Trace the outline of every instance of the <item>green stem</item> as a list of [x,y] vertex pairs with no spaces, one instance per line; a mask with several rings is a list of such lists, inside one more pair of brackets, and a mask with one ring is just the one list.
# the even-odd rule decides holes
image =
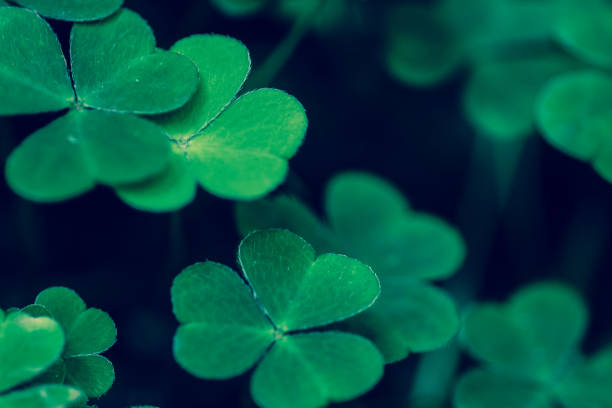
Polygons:
[[287,62],[304,36],[309,30],[315,17],[325,2],[327,0],[319,0],[314,6],[296,19],[289,33],[276,47],[264,62],[258,70],[253,73],[244,89],[254,89],[268,86],[282,68]]

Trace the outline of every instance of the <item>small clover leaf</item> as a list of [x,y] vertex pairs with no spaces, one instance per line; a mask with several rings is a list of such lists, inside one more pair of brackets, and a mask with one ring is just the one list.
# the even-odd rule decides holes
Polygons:
[[[123,9],[101,22],[73,25],[70,46],[73,90],[57,38],[44,20],[31,11],[14,7],[0,8],[0,36],[7,39],[0,47],[0,90],[11,97],[0,102],[0,114],[37,113],[71,108],[67,114],[31,135],[12,153],[7,162],[6,179],[14,191],[31,200],[49,202],[68,199],[90,190],[98,183],[113,185],[137,182],[161,172],[167,167],[171,149],[161,127],[132,114],[159,114],[179,108],[191,98],[196,90],[198,79],[197,69],[188,58],[172,52],[156,50],[153,33],[145,21],[134,12]],[[14,35],[15,29],[28,30],[28,35]],[[35,42],[22,41],[25,37],[42,39]],[[164,78],[163,85],[158,78]]]
[[[610,118],[612,102],[612,77],[602,72],[585,70],[573,72],[558,76],[549,82],[541,92],[537,105],[536,114],[538,126],[546,140],[561,151],[577,159],[590,162],[595,170],[607,181],[612,182],[612,122]],[[576,104],[575,100],[580,100],[581,104]]]
[[98,398],[108,391],[114,382],[114,369],[112,363],[100,354],[107,350],[115,343],[117,334],[115,324],[107,313],[95,308],[87,308],[83,300],[72,290],[62,287],[52,287],[41,292],[37,297],[35,303],[23,309],[26,314],[50,316],[60,324],[66,336],[66,343],[60,359],[53,368],[43,375],[38,382],[49,382],[54,381],[73,385],[83,390],[89,398]]
[[53,365],[60,356],[65,343],[64,333],[58,323],[47,317],[33,317],[18,311],[12,311],[6,313],[0,309],[0,408],[62,408],[81,405],[87,399],[82,392],[72,387],[49,385],[18,390],[14,390],[15,387],[21,386],[33,379]]
[[272,89],[258,89],[233,100],[250,71],[250,59],[247,48],[235,39],[218,35],[197,35],[181,40],[171,48],[174,52],[189,57],[198,68],[200,73],[199,89],[193,99],[184,107],[160,118],[158,122],[174,142],[174,156],[166,172],[149,181],[117,188],[118,195],[129,204],[137,208],[153,211],[167,211],[179,208],[189,203],[194,198],[196,182],[213,195],[231,199],[250,199],[260,197],[278,186],[284,179],[288,170],[288,161],[297,151],[302,142],[307,126],[307,119],[302,105],[293,97],[280,90]]
[[303,330],[317,327],[352,316],[370,306],[376,299],[380,290],[378,279],[369,267],[353,259],[335,254],[325,254],[315,258],[314,249],[300,237],[286,230],[266,230],[252,233],[240,243],[239,261],[248,285],[230,268],[211,262],[200,263],[190,266],[177,276],[172,287],[173,310],[180,324],[174,339],[174,354],[178,363],[191,374],[204,379],[224,379],[244,373],[259,361],[251,380],[251,391],[256,404],[266,408],[300,407],[311,408],[352,399],[367,391],[377,383],[382,374],[383,361],[379,352],[367,339],[356,335],[334,331],[303,332]]
[[254,229],[281,227],[295,231],[314,244],[318,251],[338,251],[363,260],[372,266],[382,281],[382,296],[371,308],[345,323],[350,329],[371,339],[383,353],[388,364],[406,358],[409,352],[424,352],[441,347],[457,332],[459,321],[454,303],[446,293],[429,284],[426,280],[447,278],[459,267],[465,255],[464,243],[457,231],[437,217],[412,211],[401,192],[384,180],[366,173],[349,172],[336,176],[328,185],[326,192],[326,207],[330,226],[324,224],[305,206],[294,198],[282,197],[237,205],[236,216],[239,229],[244,235]]
[[590,359],[583,360],[577,356],[579,346],[586,329],[588,312],[580,296],[567,286],[551,282],[540,282],[521,289],[505,304],[484,304],[476,306],[466,316],[463,337],[468,349],[473,356],[485,363],[485,367],[471,371],[461,378],[455,390],[455,406],[462,408],[484,408],[492,405],[509,407],[536,406],[548,407],[556,402],[570,408],[591,406],[612,407],[612,394],[609,387],[609,377],[612,373],[612,367],[609,351],[605,351]]
[[38,13],[45,17],[61,20],[70,21],[88,21],[101,19],[109,16],[119,9],[123,3],[123,0],[13,0],[20,5],[34,10]]

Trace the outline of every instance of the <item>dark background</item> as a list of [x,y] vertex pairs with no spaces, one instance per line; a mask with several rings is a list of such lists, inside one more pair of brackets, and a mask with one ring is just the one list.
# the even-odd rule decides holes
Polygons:
[[[300,195],[320,212],[323,187],[332,174],[349,169],[369,170],[387,178],[403,189],[416,209],[433,213],[458,226],[467,241],[468,257],[461,271],[447,285],[463,303],[472,299],[501,300],[526,283],[542,278],[560,279],[575,285],[584,295],[593,313],[585,348],[588,352],[612,340],[612,304],[607,296],[612,288],[612,255],[609,250],[612,209],[612,186],[601,179],[589,166],[561,154],[535,134],[526,140],[504,205],[499,204],[500,189],[495,177],[496,162],[510,153],[515,145],[493,143],[476,135],[461,113],[461,93],[467,72],[459,72],[442,85],[432,89],[411,89],[392,79],[386,72],[382,61],[385,7],[394,1],[352,1],[344,25],[330,31],[309,33],[271,85],[295,95],[307,109],[310,124],[305,143],[291,163],[292,173],[283,189]],[[235,266],[235,254],[239,239],[233,220],[233,203],[199,191],[196,201],[177,214],[151,214],[130,209],[104,187],[72,201],[50,205],[32,204],[14,195],[3,180],[0,184],[0,307],[26,306],[46,287],[60,285],[74,288],[89,304],[109,312],[118,325],[118,343],[106,354],[115,365],[117,379],[111,391],[99,401],[100,408],[146,404],[168,407],[218,407],[249,406],[248,375],[226,381],[200,381],[186,373],[172,360],[171,341],[177,325],[171,311],[169,289],[173,278],[188,264],[209,259]],[[231,35],[243,41],[251,51],[255,71],[290,28],[290,23],[265,13],[238,20],[221,15],[205,1],[126,0],[126,6],[142,14],[156,31],[159,46],[166,48],[179,39],[190,34],[213,32]],[[384,380],[362,400],[374,406],[404,406],[417,359],[413,357],[388,367]],[[31,132],[53,119],[54,115],[0,119],[0,155],[4,161],[11,149]],[[52,23],[64,44],[69,24]]]

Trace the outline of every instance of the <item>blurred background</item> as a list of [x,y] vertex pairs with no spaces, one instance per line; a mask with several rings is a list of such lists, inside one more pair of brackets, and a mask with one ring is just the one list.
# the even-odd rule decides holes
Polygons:
[[[291,173],[281,190],[300,196],[321,214],[322,194],[327,180],[337,172],[353,169],[371,171],[390,180],[404,191],[415,209],[439,215],[458,227],[467,242],[468,256],[463,268],[445,285],[463,305],[475,300],[501,300],[528,282],[548,278],[566,281],[583,293],[592,311],[586,352],[612,341],[611,252],[612,187],[587,165],[559,152],[534,132],[517,142],[483,137],[466,121],[461,97],[470,69],[459,68],[435,87],[409,86],[390,74],[385,62],[390,14],[398,4],[430,2],[379,0],[326,0],[343,3],[339,14],[313,23],[270,85],[295,95],[306,108],[310,124],[304,145],[290,164]],[[239,238],[233,218],[233,203],[200,191],[195,202],[176,214],[151,214],[126,207],[109,188],[99,187],[92,193],[60,204],[34,204],[15,195],[2,179],[0,186],[0,307],[25,306],[44,288],[61,284],[77,291],[89,305],[108,311],[118,325],[118,343],[106,354],[116,366],[116,382],[110,392],[100,400],[99,407],[125,407],[135,404],[150,404],[162,407],[250,407],[249,375],[226,381],[201,381],[187,374],[172,360],[171,341],[177,325],[171,310],[169,290],[173,278],[187,265],[208,259],[234,266]],[[125,5],[141,14],[155,30],[159,47],[168,48],[178,39],[196,33],[222,33],[241,39],[250,50],[255,72],[290,31],[296,17],[268,7],[240,19],[222,12],[207,0],[126,0]],[[371,393],[345,406],[410,406],[409,393],[418,357],[387,367],[385,378]],[[29,134],[57,116],[53,114],[0,119],[0,153],[3,163],[11,150]],[[70,25],[52,22],[65,48]],[[465,356],[460,367],[472,364]]]

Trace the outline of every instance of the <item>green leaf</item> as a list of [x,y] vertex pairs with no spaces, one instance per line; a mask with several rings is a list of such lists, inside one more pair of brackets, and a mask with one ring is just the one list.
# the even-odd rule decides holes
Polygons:
[[56,111],[69,107],[74,101],[74,94],[68,74],[66,62],[62,53],[59,41],[48,24],[33,12],[15,7],[0,8],[0,36],[3,40],[0,46],[0,93],[3,97],[0,101],[0,115],[29,114]]
[[478,65],[471,77],[464,96],[464,107],[469,119],[473,125],[486,135],[500,139],[515,139],[527,136],[534,131],[533,121],[536,99],[543,85],[553,76],[562,73],[578,66],[576,62],[564,54],[551,50],[547,50],[530,57],[522,58],[495,60]]
[[66,332],[76,320],[86,309],[86,304],[76,292],[66,287],[51,287],[40,292],[36,298],[35,303],[37,305],[43,306],[62,327]]
[[33,380],[33,384],[63,384],[65,383],[67,371],[65,362],[61,357],[49,368],[40,375]]
[[278,196],[273,198],[237,203],[235,209],[235,216],[238,230],[243,237],[255,230],[271,228],[282,228],[295,232],[312,245],[317,253],[336,251],[340,252],[343,247],[335,233],[326,225],[304,204],[296,198],[287,196]]
[[[581,160],[590,161],[597,172],[608,181],[612,182],[612,120],[610,116],[612,109],[612,78],[606,74],[594,71],[578,71],[559,76],[549,82],[540,95],[536,112],[538,125],[546,140],[558,149],[571,156]],[[577,104],[577,99],[582,102]]]
[[197,69],[189,59],[175,53],[156,50],[154,35],[147,23],[136,13],[124,9],[108,19],[99,22],[87,24],[74,24],[71,35],[71,58],[72,72],[79,103],[85,106],[115,111],[145,114],[155,114],[167,112],[178,108],[186,104],[196,91],[198,82]]
[[199,378],[216,378],[221,379],[235,376],[249,369],[262,355],[275,338],[274,328],[257,305],[250,290],[233,270],[222,265],[211,262],[193,264],[175,278],[171,292],[174,313],[181,325],[176,333],[173,346],[175,359],[186,370]]
[[337,254],[324,254],[315,259],[314,249],[305,241],[297,235],[286,230],[266,230],[255,232],[247,236],[240,244],[238,256],[244,274],[270,318],[280,330],[284,331],[308,329],[345,319],[368,308],[374,303],[380,292],[379,280],[369,267],[356,260]]
[[199,81],[198,90],[192,99],[183,107],[175,112],[159,117],[158,121],[166,131],[170,137],[178,140],[192,137],[209,124],[233,99],[242,86],[250,70],[251,64],[249,53],[246,47],[239,41],[230,37],[218,35],[195,35],[178,41],[170,50],[188,58],[197,66],[199,73]]
[[243,16],[255,13],[261,9],[265,5],[270,1],[268,0],[211,0],[212,4],[224,13],[229,15],[236,16]]
[[411,280],[394,279],[383,286],[382,294],[376,303],[368,310],[348,320],[344,323],[351,331],[364,336],[372,341],[382,353],[387,364],[402,360],[407,357],[410,352],[425,352],[437,349],[443,346],[456,334],[459,327],[459,318],[454,302],[445,292],[430,285],[418,283]]
[[556,30],[557,37],[568,51],[590,63],[606,68],[612,68],[612,57],[609,51],[612,46],[612,8],[608,2],[604,1],[576,2],[576,6],[571,8],[571,12],[565,14],[557,25]]
[[355,398],[371,389],[382,376],[383,362],[380,353],[370,342],[359,336],[340,332],[316,332],[286,336],[277,342],[257,368],[252,378],[251,391],[255,402],[260,406],[270,408],[312,408],[324,406],[331,402],[341,402]]
[[186,145],[186,155],[194,175],[206,190],[221,197],[233,199],[250,199],[260,197],[275,188],[285,179],[288,169],[288,161],[297,151],[303,140],[307,126],[307,120],[304,109],[297,99],[280,90],[272,89],[259,89],[244,95],[231,104],[222,114]]
[[169,163],[166,169],[158,175],[144,181],[137,183],[124,185],[114,188],[120,198],[129,205],[137,209],[155,212],[174,211],[179,209],[190,203],[195,198],[197,185],[195,180],[191,173],[183,152],[177,144],[172,143]]
[[168,161],[169,149],[167,140],[159,127],[148,121],[134,116],[87,110],[74,110],[31,135],[10,156],[6,165],[6,177],[9,184],[18,194],[35,201],[56,201],[74,197],[91,189],[96,181],[107,184],[117,184],[135,182],[162,171]]
[[87,355],[97,353],[101,353],[109,349],[116,342],[117,331],[114,323],[110,316],[105,312],[99,309],[93,308],[89,308],[81,313],[74,321],[67,333],[67,342],[64,355],[68,357]]
[[60,326],[54,321],[46,317],[34,318],[26,314],[17,312],[7,317],[0,325],[0,393],[19,385],[35,377],[49,367],[59,358],[64,346],[64,335]]
[[62,20],[71,21],[88,21],[102,19],[112,14],[121,7],[123,0],[28,0],[13,0],[17,3],[23,6],[34,10],[45,17]]
[[552,402],[543,387],[538,383],[501,373],[481,370],[474,370],[462,376],[455,388],[454,399],[454,407],[459,408],[489,408],[493,407],[504,408],[553,408]]
[[4,0],[0,0],[0,7],[7,6],[9,6]]
[[87,355],[89,356],[72,357],[65,359],[67,371],[67,382],[77,387],[82,390],[91,398],[98,398],[107,392],[111,387],[115,378],[114,368],[111,362],[103,356],[95,355]]
[[60,408],[79,407],[86,402],[87,398],[81,391],[75,388],[61,385],[44,385],[14,392],[6,395],[0,396],[0,408]]
[[408,5],[403,5],[392,9],[387,38],[385,54],[385,60],[388,71],[398,80],[408,85],[415,86],[433,86],[450,76],[461,64],[463,56],[460,40],[438,16],[431,7]]
[[521,373],[525,376],[538,379],[547,379],[554,375],[559,365],[578,345],[584,333],[588,317],[586,308],[578,294],[564,285],[548,282],[544,282],[531,285],[517,292],[505,306],[490,305],[481,305],[472,310],[466,318],[464,326],[464,337],[472,353],[478,358],[503,369]]

